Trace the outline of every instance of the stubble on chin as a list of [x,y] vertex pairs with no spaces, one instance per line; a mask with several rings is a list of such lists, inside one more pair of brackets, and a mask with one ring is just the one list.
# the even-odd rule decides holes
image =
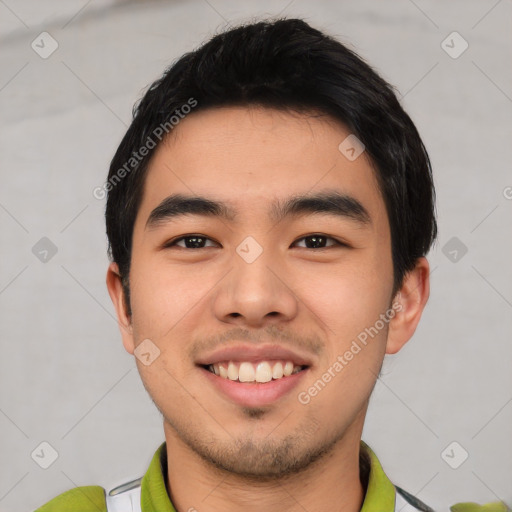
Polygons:
[[[220,475],[224,477],[228,474],[241,480],[253,483],[264,483],[279,480],[284,480],[312,468],[316,462],[329,455],[338,441],[342,438],[342,434],[322,442],[301,434],[299,430],[280,439],[265,438],[259,441],[249,438],[237,439],[231,438],[222,443],[205,432],[193,431],[185,428],[181,429],[166,420],[169,426],[174,432],[203,462],[210,469],[214,468],[218,470]],[[253,408],[244,411],[253,418],[260,417],[267,411]]]

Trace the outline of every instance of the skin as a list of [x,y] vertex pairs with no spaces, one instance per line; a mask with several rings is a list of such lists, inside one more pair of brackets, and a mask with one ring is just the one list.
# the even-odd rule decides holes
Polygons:
[[[423,257],[406,277],[399,294],[393,296],[393,271],[389,222],[371,163],[364,154],[350,162],[337,148],[350,132],[340,123],[328,117],[284,112],[261,108],[226,107],[194,112],[181,121],[165,144],[160,145],[150,163],[141,204],[134,227],[130,280],[132,316],[126,316],[118,267],[112,262],[107,273],[107,286],[118,315],[124,347],[131,355],[143,339],[150,339],[162,352],[148,367],[136,359],[143,384],[163,416],[169,466],[167,483],[172,501],[178,511],[268,511],[360,511],[365,493],[359,478],[359,447],[367,405],[385,354],[395,354],[412,337],[429,295],[428,262]],[[313,361],[298,387],[274,403],[260,408],[241,407],[220,394],[195,365],[193,354],[246,342],[273,342],[289,348],[300,347]],[[367,210],[372,222],[363,224],[331,215],[308,214],[273,222],[268,215],[271,201],[328,189],[333,189],[356,198]],[[239,212],[236,221],[200,216],[180,216],[154,229],[144,229],[151,211],[170,193],[201,195],[227,203]],[[297,393],[311,387],[365,328],[372,326],[396,301],[402,309],[306,406],[297,400]],[[240,257],[235,248],[249,235],[264,249],[261,255],[250,265]],[[187,248],[185,241],[163,249],[165,242],[192,234],[208,237],[202,249]],[[303,237],[314,234],[328,235],[324,249],[315,248]],[[349,246],[334,244],[337,239]]]

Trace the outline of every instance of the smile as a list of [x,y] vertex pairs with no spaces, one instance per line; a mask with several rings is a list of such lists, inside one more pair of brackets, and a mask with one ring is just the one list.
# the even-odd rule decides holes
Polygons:
[[[270,406],[293,395],[292,392],[309,372],[310,368],[306,366],[299,366],[279,361],[266,360],[257,362],[228,362],[197,366],[206,380],[205,384],[229,402],[244,407],[259,407]],[[219,374],[215,373],[216,366]]]
[[241,362],[229,361],[220,362],[204,366],[207,370],[224,379],[246,383],[250,383],[254,382],[261,383],[266,383],[275,380],[281,379],[300,372],[306,367],[302,365],[296,365],[291,361],[277,360],[263,360],[265,361],[253,362],[245,361]]

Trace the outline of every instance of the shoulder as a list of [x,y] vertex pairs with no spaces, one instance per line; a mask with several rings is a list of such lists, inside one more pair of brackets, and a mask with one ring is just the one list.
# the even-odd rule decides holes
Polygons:
[[[127,495],[131,504],[130,491],[139,488],[143,477],[113,488],[107,487],[110,491],[107,498],[106,490],[100,486],[88,486],[76,487],[59,495],[35,510],[35,512],[107,512],[107,499],[110,507],[112,502],[121,503],[121,509],[117,505],[113,510],[122,510],[126,508],[122,497]],[[145,476],[146,483],[142,485],[142,493],[144,498],[144,490],[146,495],[145,500],[155,500],[154,496],[161,496],[167,498],[164,476],[167,472],[166,443],[162,442],[154,454]]]
[[86,486],[82,487],[77,487],[61,494],[51,500],[36,510],[35,512],[76,512],[78,509],[81,512],[106,512],[105,490],[99,486]]

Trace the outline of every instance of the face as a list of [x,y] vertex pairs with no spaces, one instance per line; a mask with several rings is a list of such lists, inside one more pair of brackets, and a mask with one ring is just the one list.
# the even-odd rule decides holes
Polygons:
[[[350,160],[337,148],[351,132],[330,118],[254,108],[229,107],[196,112],[182,120],[166,143],[159,146],[150,164],[141,203],[134,226],[130,279],[132,315],[122,333],[126,350],[137,355],[138,368],[145,387],[163,415],[167,441],[181,443],[204,460],[241,476],[273,477],[299,471],[329,452],[347,434],[359,439],[367,404],[386,351],[388,328],[401,307],[393,307],[393,273],[390,232],[385,206],[370,163],[365,154]],[[121,320],[123,315],[113,264],[107,281]]]

